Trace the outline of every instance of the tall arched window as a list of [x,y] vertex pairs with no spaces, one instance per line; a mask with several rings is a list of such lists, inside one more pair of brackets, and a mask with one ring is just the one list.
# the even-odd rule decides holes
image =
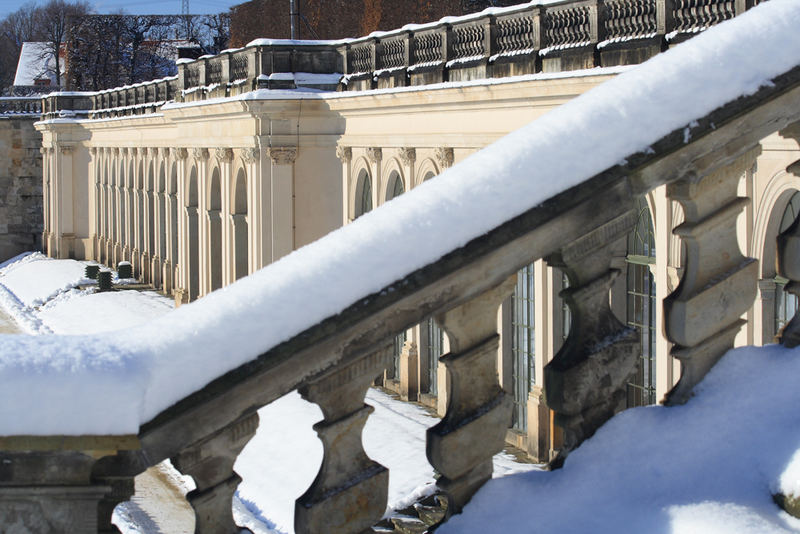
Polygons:
[[532,263],[517,272],[517,282],[513,296],[512,321],[512,375],[514,394],[514,408],[512,416],[512,424],[513,428],[523,431],[527,429],[527,399],[534,381],[535,342],[534,305],[534,271]]
[[[779,333],[795,314],[798,308],[798,298],[794,295],[784,290],[788,280],[777,275],[775,279],[776,284],[775,299],[775,334]],[[790,199],[783,213],[778,234],[782,233],[788,229],[794,222],[800,212],[800,192],[796,192]]]
[[371,178],[368,172],[364,169],[362,169],[358,176],[355,199],[355,218],[356,218],[372,210],[372,193]]
[[388,201],[404,193],[404,186],[403,181],[400,175],[397,171],[392,171],[389,178],[388,185],[386,193],[386,200]]
[[627,387],[627,407],[647,405],[655,403],[655,347],[656,339],[655,316],[656,307],[655,298],[655,284],[651,268],[655,263],[655,242],[652,218],[645,199],[639,199],[639,216],[637,224],[628,237],[627,252],[627,324],[637,329],[640,335],[640,358],[636,377]]

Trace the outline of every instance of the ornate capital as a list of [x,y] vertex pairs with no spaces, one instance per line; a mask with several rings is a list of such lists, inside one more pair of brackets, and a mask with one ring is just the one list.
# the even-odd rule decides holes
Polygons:
[[176,148],[172,149],[174,157],[181,160],[184,160],[188,158],[188,149],[184,148]]
[[293,164],[296,159],[297,153],[297,147],[272,147],[267,149],[267,154],[275,165],[286,165]]
[[123,155],[124,156],[128,154],[128,148],[126,147],[121,147],[119,148],[121,155]]
[[249,163],[254,163],[260,160],[259,154],[259,150],[255,148],[243,148],[242,151],[242,157],[246,163],[251,164]]
[[137,147],[132,147],[130,148],[129,149],[130,155],[135,156],[137,156],[139,151]]
[[416,152],[415,148],[405,147],[407,148],[400,148],[398,154],[400,159],[405,165],[409,166],[413,164],[416,160]]
[[146,147],[138,148],[141,155],[146,157],[148,155],[149,151],[150,150]]
[[94,157],[97,153],[98,149],[95,147],[89,147],[89,152],[92,157]]
[[192,149],[192,155],[194,159],[203,161],[209,159],[209,153],[208,149],[196,147]]
[[64,155],[68,155],[72,153],[73,151],[73,146],[69,145],[64,145],[59,147],[62,154]]
[[447,147],[438,147],[435,152],[435,158],[441,168],[446,168],[452,166],[454,159],[454,153],[453,148]]
[[352,158],[352,148],[338,145],[336,151],[337,158],[341,159],[345,163],[349,162]]
[[120,153],[120,148],[118,147],[114,147],[110,150],[112,151],[114,155],[119,155]]
[[216,148],[214,154],[216,159],[220,161],[229,162],[233,159],[233,150],[230,148]]
[[380,148],[371,147],[366,149],[366,153],[368,158],[371,163],[376,163],[382,161],[382,149]]
[[160,148],[155,148],[154,150],[154,154],[156,154],[163,158],[165,158],[169,157],[170,153],[170,149],[167,147],[162,147]]
[[44,147],[41,147],[40,149],[40,153],[45,156],[48,155],[49,149]]

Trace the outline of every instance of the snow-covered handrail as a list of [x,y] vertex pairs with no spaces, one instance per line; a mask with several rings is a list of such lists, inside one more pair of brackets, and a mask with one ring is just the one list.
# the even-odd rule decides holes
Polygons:
[[[683,204],[686,217],[680,235],[688,241],[685,276],[666,304],[667,335],[678,347],[684,373],[669,402],[680,402],[733,341],[739,318],[755,296],[755,263],[740,253],[732,220],[742,207],[735,188],[743,164],[766,135],[800,122],[800,35],[794,30],[800,7],[794,0],[774,0],[742,17],[722,25],[573,100],[400,197],[256,273],[143,327],[95,336],[5,336],[0,355],[0,458],[15,463],[13,485],[38,487],[43,459],[64,464],[46,483],[83,488],[91,505],[107,494],[103,477],[126,476],[169,456],[197,481],[199,490],[190,499],[198,512],[229,501],[236,479],[232,462],[256,428],[255,410],[294,389],[322,407],[325,420],[316,426],[325,446],[323,469],[311,489],[298,501],[298,532],[320,532],[320,521],[344,521],[342,531],[360,532],[383,514],[387,472],[364,455],[359,436],[369,411],[363,404],[364,392],[386,361],[387,339],[433,314],[448,333],[452,353],[442,358],[450,374],[449,405],[443,422],[428,431],[428,458],[443,476],[438,483],[457,511],[490,475],[486,463],[501,441],[510,412],[493,367],[496,356],[496,305],[511,291],[506,280],[531,260],[544,257],[569,272],[573,331],[546,371],[546,397],[565,430],[567,450],[589,435],[612,414],[617,394],[636,365],[635,335],[613,318],[606,293],[615,272],[611,268],[612,244],[634,226],[636,199],[659,185],[668,184],[668,195]],[[117,455],[96,466],[97,451]],[[209,532],[231,520],[214,516]],[[789,257],[782,273],[800,273]],[[725,307],[702,308],[725,295]],[[398,249],[415,251],[414,255],[396,255]]]

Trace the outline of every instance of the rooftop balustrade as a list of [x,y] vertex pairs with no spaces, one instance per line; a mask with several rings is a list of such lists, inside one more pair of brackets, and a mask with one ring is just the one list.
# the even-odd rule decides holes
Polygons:
[[[260,88],[276,89],[361,90],[451,82],[639,63],[705,29],[740,14],[757,4],[760,0],[566,0],[543,6],[532,3],[509,8],[493,9],[462,17],[449,17],[435,23],[407,26],[398,30],[374,33],[367,37],[334,41],[257,40],[242,48],[179,63],[177,76],[86,94],[87,102],[77,102],[74,98],[44,105],[43,118],[55,118],[62,112],[91,110],[87,117],[95,119],[153,114],[167,101],[190,102],[235,96]],[[74,110],[64,105],[78,105]]]
[[0,116],[16,116],[25,116],[38,117],[42,112],[42,101],[40,96],[14,96],[12,97],[0,97]]

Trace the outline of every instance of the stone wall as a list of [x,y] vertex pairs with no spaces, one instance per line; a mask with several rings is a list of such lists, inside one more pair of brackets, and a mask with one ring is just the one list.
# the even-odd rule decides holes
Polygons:
[[41,236],[43,227],[42,214],[42,158],[40,152],[42,135],[32,127],[38,117],[10,118],[0,116],[0,262],[25,251],[41,249]]

